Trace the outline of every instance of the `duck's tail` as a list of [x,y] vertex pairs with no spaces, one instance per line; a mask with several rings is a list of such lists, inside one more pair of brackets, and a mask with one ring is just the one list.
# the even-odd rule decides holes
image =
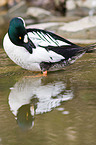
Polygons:
[[96,51],[96,43],[94,43],[92,44],[82,48],[88,53],[90,53]]

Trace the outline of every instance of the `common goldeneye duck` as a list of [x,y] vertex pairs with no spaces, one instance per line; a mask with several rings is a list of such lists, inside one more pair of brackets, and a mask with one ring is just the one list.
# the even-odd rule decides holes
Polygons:
[[46,74],[48,70],[49,71],[53,71],[61,69],[68,65],[72,63],[78,58],[82,56],[86,51],[88,49],[85,49],[79,46],[74,44],[67,40],[55,34],[54,33],[39,29],[28,29],[25,27],[25,23],[23,19],[20,17],[16,17],[11,20],[10,23],[8,31],[4,38],[3,44],[5,51],[12,61],[13,60],[18,66],[19,64],[22,68],[27,69],[33,71],[41,71]]

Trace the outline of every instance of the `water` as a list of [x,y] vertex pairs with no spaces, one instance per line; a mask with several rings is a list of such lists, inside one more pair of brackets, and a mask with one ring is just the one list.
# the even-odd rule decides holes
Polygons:
[[18,66],[13,63],[6,55],[2,48],[0,50],[0,145],[18,145],[16,144],[25,145],[78,145],[95,145],[96,143],[96,83],[96,53],[88,53],[78,60],[72,65],[68,66],[65,70],[49,73],[47,77],[39,76],[40,74],[25,70]]

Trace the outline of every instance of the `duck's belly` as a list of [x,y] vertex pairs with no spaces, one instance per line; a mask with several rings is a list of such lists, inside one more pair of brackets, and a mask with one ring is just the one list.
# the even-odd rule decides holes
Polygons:
[[27,64],[27,65],[23,63],[24,64],[17,64],[19,65],[23,68],[31,71],[41,71],[41,69],[38,63]]
[[10,57],[12,61],[16,63],[18,65],[25,69],[33,71],[41,71],[41,69],[39,63],[34,63],[28,60],[30,59],[26,58],[27,59],[21,58],[22,59],[15,57]]
[[10,57],[11,59],[12,60],[18,65],[25,69],[33,71],[41,71],[41,69],[39,63],[33,62],[31,60],[30,61],[28,56],[26,59],[24,57],[20,58],[21,57],[18,58],[17,56],[15,57],[16,56],[12,57],[13,56]]

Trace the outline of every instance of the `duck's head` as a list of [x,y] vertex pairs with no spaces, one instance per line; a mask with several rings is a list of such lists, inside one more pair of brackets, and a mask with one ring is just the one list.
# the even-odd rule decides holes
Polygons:
[[32,53],[32,49],[33,45],[32,41],[28,38],[27,31],[25,27],[25,23],[23,19],[20,17],[15,17],[17,18],[13,18],[10,22],[8,33],[10,39],[12,43],[18,46],[22,46],[27,49],[29,53]]

